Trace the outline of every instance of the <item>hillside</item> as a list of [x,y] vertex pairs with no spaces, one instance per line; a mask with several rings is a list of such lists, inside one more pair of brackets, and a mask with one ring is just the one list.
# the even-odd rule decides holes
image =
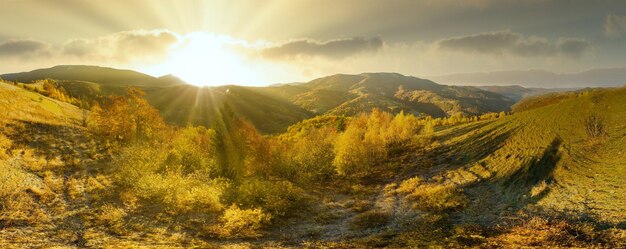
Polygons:
[[512,100],[517,102],[527,97],[529,97],[551,93],[565,92],[578,90],[581,88],[527,88],[517,85],[513,85],[509,86],[477,86],[477,88],[502,95]]
[[[584,92],[558,103],[515,114],[496,121],[441,131],[438,136],[449,137],[441,146],[446,148],[444,158],[448,158],[445,172],[442,176],[444,180],[459,185],[468,187],[468,194],[476,194],[477,202],[487,201],[499,208],[528,208],[538,212],[557,211],[572,215],[583,214],[608,223],[619,223],[626,218],[626,198],[622,197],[626,190],[626,182],[622,178],[625,172],[626,146],[626,108],[626,89],[620,89]],[[606,136],[591,139],[586,132],[586,121],[593,116],[598,116],[606,130]],[[489,190],[493,194],[486,194],[481,190]],[[495,198],[483,198],[491,195]],[[505,211],[497,209],[493,212]]]
[[556,73],[544,70],[517,70],[469,73],[463,73],[435,76],[430,76],[431,79],[446,84],[477,85],[521,85],[527,87],[542,88],[540,87],[550,86],[562,88],[578,88],[591,86],[602,87],[618,87],[626,84],[626,68],[598,68],[579,72],[567,73]]
[[176,77],[169,75],[158,78],[128,70],[89,66],[58,66],[46,69],[40,69],[29,72],[0,75],[2,79],[27,83],[48,78],[58,80],[61,87],[71,96],[76,98],[101,101],[104,97],[111,94],[122,95],[130,86],[141,87],[147,94],[146,98],[160,111],[162,116],[170,123],[184,126],[189,124],[210,126],[216,117],[216,110],[226,102],[240,115],[248,120],[264,133],[278,133],[286,130],[288,126],[316,115],[326,114],[351,116],[363,112],[368,112],[375,108],[395,113],[402,111],[419,115],[429,115],[435,117],[442,117],[460,114],[471,116],[492,112],[508,111],[514,102],[509,98],[473,87],[451,86],[440,85],[428,80],[391,73],[371,73],[356,75],[336,75],[318,79],[305,83],[279,85],[264,87],[243,87],[229,86],[200,88],[186,84]]
[[318,114],[353,115],[362,112],[367,112],[375,108],[395,113],[402,111],[409,113],[424,114],[436,117],[452,116],[457,114],[472,115],[477,115],[489,112],[498,112],[508,110],[514,101],[500,95],[471,87],[449,86],[437,84],[431,81],[392,73],[365,73],[358,75],[334,75],[314,80],[306,83],[268,87],[263,90],[288,99],[297,105]]
[[102,85],[107,86],[125,87],[129,86],[150,87],[161,87],[181,84],[180,80],[168,77],[157,78],[144,74],[129,70],[124,70],[95,66],[73,65],[61,65],[50,68],[39,69],[28,72],[6,74],[0,75],[0,78],[10,81],[16,81],[26,83],[46,78],[60,80],[76,81],[95,82]]
[[27,83],[48,78],[58,80],[59,85],[71,96],[82,99],[102,101],[105,97],[112,94],[123,95],[128,87],[141,87],[147,94],[147,98],[153,106],[160,110],[162,116],[170,123],[185,126],[189,124],[210,126],[217,115],[216,111],[225,103],[229,104],[237,113],[250,121],[259,129],[266,133],[275,133],[283,131],[290,125],[312,116],[311,113],[280,98],[272,97],[256,91],[255,88],[233,86],[229,87],[218,87],[200,88],[189,85],[174,76],[168,75],[158,78],[128,70],[91,66],[57,66],[52,68],[35,70],[30,72],[0,75],[2,79]]
[[[432,119],[419,119],[411,115],[394,115],[378,112],[356,117],[321,116],[299,123],[281,135],[263,137],[234,121],[218,132],[194,127],[165,131],[150,140],[133,143],[108,141],[80,125],[84,112],[75,107],[5,83],[0,83],[0,168],[0,186],[3,196],[0,208],[0,245],[24,247],[79,246],[172,247],[176,246],[301,247],[524,247],[532,246],[573,247],[623,247],[626,243],[626,197],[626,164],[626,88],[585,91],[559,102],[518,113],[460,125],[434,125]],[[227,148],[242,148],[247,154],[229,154],[226,161],[214,156],[223,145],[210,141],[240,141]],[[213,171],[224,161],[233,170],[240,166],[250,170],[239,178]],[[588,122],[601,123],[602,131],[589,134]],[[114,116],[107,116],[111,123],[102,124],[105,129],[119,120]],[[231,94],[232,86],[220,88],[224,95]]]

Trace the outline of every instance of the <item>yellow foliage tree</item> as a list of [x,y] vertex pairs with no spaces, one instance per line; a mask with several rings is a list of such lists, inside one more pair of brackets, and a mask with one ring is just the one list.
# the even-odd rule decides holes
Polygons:
[[155,138],[166,126],[158,111],[149,104],[143,97],[146,94],[141,90],[137,88],[129,88],[126,95],[122,96],[111,96],[102,106],[94,105],[88,119],[88,127],[95,133],[107,138],[122,141],[132,141],[141,138]]

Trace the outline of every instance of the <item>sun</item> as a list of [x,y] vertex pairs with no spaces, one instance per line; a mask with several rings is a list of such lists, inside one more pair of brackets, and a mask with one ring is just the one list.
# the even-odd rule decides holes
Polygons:
[[190,84],[198,86],[211,86],[235,84],[238,85],[257,85],[266,83],[264,78],[257,65],[236,52],[233,48],[241,44],[231,38],[227,37],[204,33],[190,33],[181,38],[179,43],[172,48],[169,57],[162,63],[154,67],[151,71],[157,71],[163,74],[171,74],[180,78]]

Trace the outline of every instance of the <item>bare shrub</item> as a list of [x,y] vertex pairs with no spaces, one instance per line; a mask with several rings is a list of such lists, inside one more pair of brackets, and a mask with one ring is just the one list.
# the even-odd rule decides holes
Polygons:
[[607,134],[606,130],[606,126],[603,118],[595,114],[592,114],[586,118],[584,122],[585,130],[588,137],[588,138],[593,139],[601,138],[606,136]]

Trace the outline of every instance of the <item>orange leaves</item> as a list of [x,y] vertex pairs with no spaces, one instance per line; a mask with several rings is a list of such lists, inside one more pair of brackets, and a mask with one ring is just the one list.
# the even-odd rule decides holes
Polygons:
[[125,96],[112,96],[101,106],[94,106],[89,117],[89,126],[92,131],[97,134],[107,138],[126,142],[142,138],[154,138],[166,127],[158,111],[149,104],[143,97],[145,94],[139,88],[130,88]]

